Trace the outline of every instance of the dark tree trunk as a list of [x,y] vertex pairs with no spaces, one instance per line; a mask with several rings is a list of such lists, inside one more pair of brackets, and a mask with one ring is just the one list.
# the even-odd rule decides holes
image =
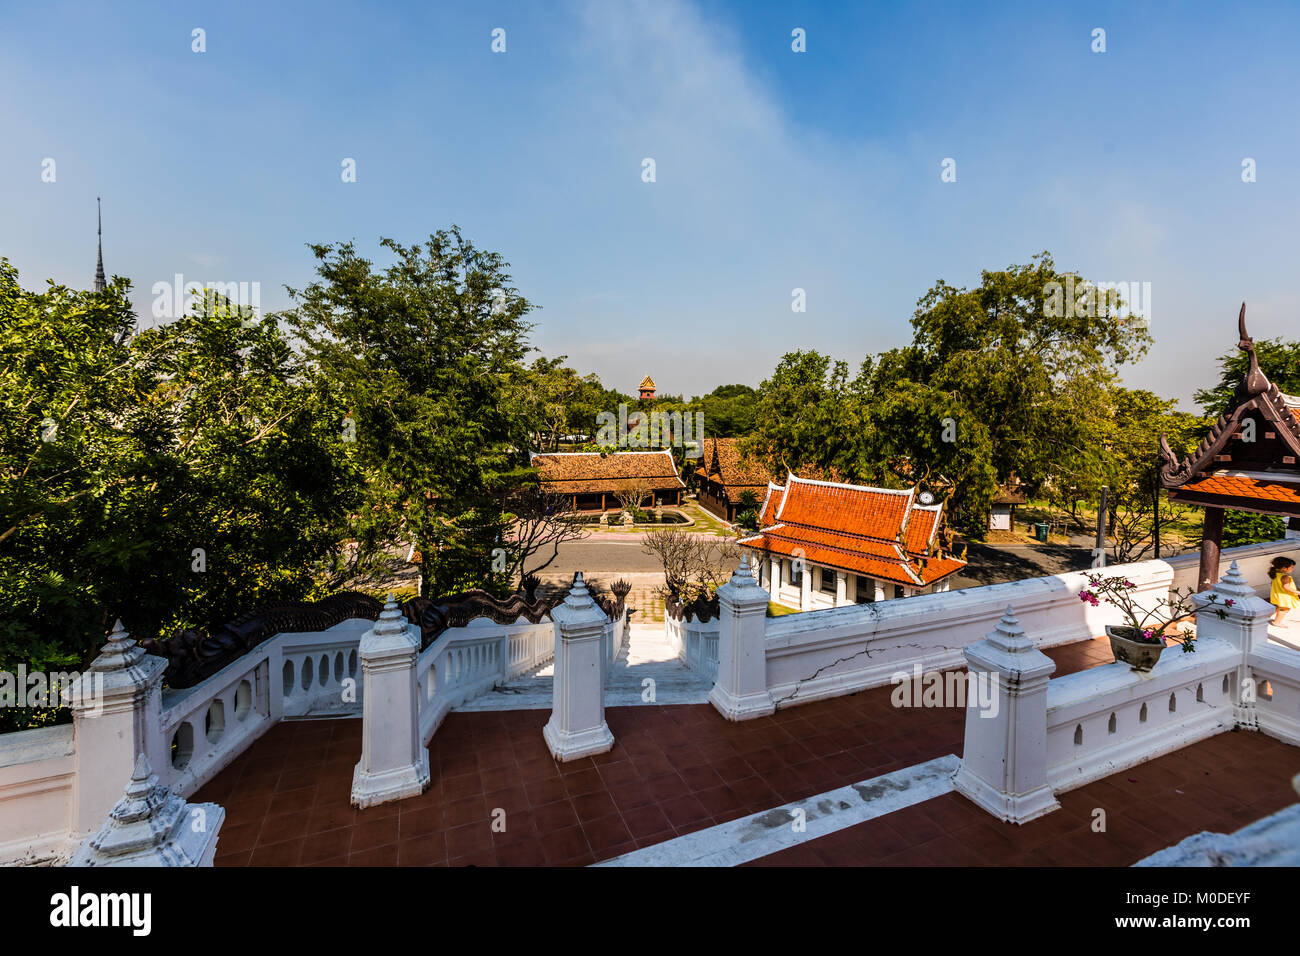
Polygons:
[[1206,508],[1205,513],[1197,591],[1204,591],[1214,586],[1218,579],[1224,511],[1220,508]]

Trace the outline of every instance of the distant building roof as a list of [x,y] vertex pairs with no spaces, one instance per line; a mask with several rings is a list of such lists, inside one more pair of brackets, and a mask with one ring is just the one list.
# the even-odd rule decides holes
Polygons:
[[927,586],[960,570],[967,563],[942,553],[935,554],[935,543],[944,522],[943,504],[923,505],[916,502],[916,489],[896,490],[804,479],[789,474],[785,487],[771,484],[762,508],[760,533],[739,540],[743,546],[787,557],[801,556],[809,562],[914,587]]
[[569,494],[612,493],[633,489],[638,482],[655,489],[684,487],[671,454],[668,450],[655,451],[598,453],[584,452],[537,454],[530,455],[530,465],[539,469],[539,479],[543,491]]
[[725,497],[734,503],[744,491],[752,491],[760,502],[768,487],[771,476],[768,470],[756,462],[741,457],[738,438],[707,438],[703,441],[701,464],[695,471],[699,477],[714,481],[723,486]]
[[655,384],[651,376],[647,374],[640,383],[639,389],[648,389],[652,390],[656,388]]
[[1004,486],[1002,486],[992,500],[992,504],[1023,504],[1027,501],[1026,497],[1015,490]]

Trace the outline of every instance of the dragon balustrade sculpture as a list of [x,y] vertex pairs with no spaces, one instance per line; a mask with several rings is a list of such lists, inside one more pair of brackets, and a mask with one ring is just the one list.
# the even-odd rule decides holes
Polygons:
[[513,624],[522,617],[531,623],[538,623],[563,601],[565,593],[561,591],[529,602],[518,592],[502,600],[481,589],[472,589],[458,594],[436,598],[415,597],[403,604],[402,611],[407,620],[421,631],[421,649],[426,648],[449,628],[466,626],[472,620],[485,617],[499,624]]
[[185,630],[165,639],[147,638],[139,642],[146,652],[168,659],[164,680],[173,688],[188,688],[206,679],[265,640],[279,633],[320,631],[349,619],[378,620],[383,604],[371,596],[358,592],[340,592],[315,603],[297,602],[273,602],[246,612],[210,633]]
[[[139,643],[147,652],[168,660],[164,678],[171,688],[188,688],[204,680],[277,633],[320,631],[350,619],[378,620],[384,603],[362,592],[338,592],[318,602],[275,602],[250,610],[210,633],[184,629],[168,638],[146,638]],[[538,624],[564,600],[568,589],[557,589],[543,597],[535,597],[536,583],[526,597],[518,593],[502,599],[478,588],[435,599],[415,597],[399,605],[404,618],[420,631],[422,651],[449,628],[463,627],[473,620],[486,617],[498,624],[513,624],[521,618]],[[593,599],[612,620],[622,615],[631,585],[621,579],[611,586],[609,596],[598,586],[589,587]]]
[[695,620],[702,623],[720,617],[720,601],[715,592],[711,597],[701,593],[689,602],[683,602],[677,593],[670,593],[665,599],[665,613],[674,620]]

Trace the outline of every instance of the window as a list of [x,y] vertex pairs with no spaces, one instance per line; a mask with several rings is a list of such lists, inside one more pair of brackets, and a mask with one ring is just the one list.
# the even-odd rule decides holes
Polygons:
[[874,603],[875,599],[875,580],[859,575],[856,580],[856,595],[857,603]]
[[894,598],[903,598],[905,595],[905,590],[903,586],[895,584],[894,589]]
[[803,569],[791,562],[790,585],[797,587],[802,587]]
[[836,580],[837,575],[835,571],[830,569],[824,569],[821,574],[821,591],[830,594],[835,594],[837,589]]

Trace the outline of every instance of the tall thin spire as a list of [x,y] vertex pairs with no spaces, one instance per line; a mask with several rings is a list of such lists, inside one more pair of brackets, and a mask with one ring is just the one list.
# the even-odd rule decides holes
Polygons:
[[99,206],[100,202],[99,196],[97,198],[97,213],[98,255],[97,265],[93,288],[95,292],[101,292],[105,289],[106,285],[102,254],[102,212]]

